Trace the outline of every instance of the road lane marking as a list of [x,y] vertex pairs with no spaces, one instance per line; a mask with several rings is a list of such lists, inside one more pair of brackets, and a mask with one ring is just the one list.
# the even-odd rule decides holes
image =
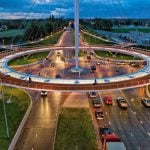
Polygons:
[[139,122],[143,125],[144,124],[143,121],[141,121]]
[[104,107],[104,105],[101,95],[99,94],[100,99],[103,107]]
[[133,133],[131,131],[130,135],[133,137]]
[[35,138],[38,138],[36,137],[38,136],[36,132]]
[[138,146],[137,149],[140,150],[141,150],[140,146]]
[[148,132],[147,133],[150,137],[150,132]]
[[109,120],[109,125],[111,125],[111,122]]
[[131,111],[136,115],[137,113],[135,111]]

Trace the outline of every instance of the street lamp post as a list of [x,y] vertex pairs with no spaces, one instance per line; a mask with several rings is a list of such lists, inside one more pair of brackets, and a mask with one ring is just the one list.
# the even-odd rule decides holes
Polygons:
[[4,47],[4,42],[5,42],[3,38],[2,42],[3,40],[3,45]]
[[78,68],[78,60],[79,46],[79,0],[74,0],[75,6],[75,66],[77,70]]
[[7,136],[9,139],[9,134],[8,123],[6,109],[5,105],[4,94],[2,84],[2,80],[0,78],[1,82],[1,95],[3,103],[3,107],[4,113],[5,123]]

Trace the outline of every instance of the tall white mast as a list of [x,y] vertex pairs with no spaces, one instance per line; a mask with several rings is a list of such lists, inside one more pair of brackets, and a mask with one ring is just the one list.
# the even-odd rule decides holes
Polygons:
[[78,70],[79,68],[78,60],[79,48],[79,0],[74,0],[75,10],[75,18],[74,16],[75,20],[74,18],[75,24],[75,69]]

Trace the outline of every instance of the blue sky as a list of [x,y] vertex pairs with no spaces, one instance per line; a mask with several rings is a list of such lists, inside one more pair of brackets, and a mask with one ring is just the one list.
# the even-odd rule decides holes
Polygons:
[[[72,18],[74,15],[74,0],[0,0],[0,18],[3,19],[7,19],[28,18],[45,18],[51,14],[52,14],[58,17],[63,16],[67,18]],[[150,18],[150,0],[79,0],[80,2],[80,18],[91,18],[95,17],[108,18]]]

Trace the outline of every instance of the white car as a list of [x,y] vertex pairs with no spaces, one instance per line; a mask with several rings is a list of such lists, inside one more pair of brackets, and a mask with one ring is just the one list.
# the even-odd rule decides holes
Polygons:
[[144,106],[149,107],[150,107],[150,99],[148,98],[142,98],[141,101],[142,102]]
[[89,96],[92,98],[93,98],[97,97],[97,93],[95,92],[89,92]]
[[48,92],[46,91],[41,91],[40,95],[41,93],[41,96],[47,96]]
[[118,104],[121,108],[125,108],[125,110],[128,106],[128,104],[124,98],[120,98],[120,97],[116,99]]

